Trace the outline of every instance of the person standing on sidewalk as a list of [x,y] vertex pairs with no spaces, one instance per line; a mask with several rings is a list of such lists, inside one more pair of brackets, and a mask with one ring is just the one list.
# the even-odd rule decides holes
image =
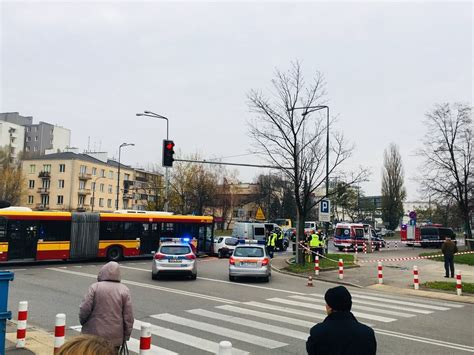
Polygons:
[[327,316],[322,323],[317,324],[311,328],[309,337],[306,343],[306,347],[308,355],[341,355],[346,354],[369,355],[376,355],[377,343],[373,329],[363,324],[358,322],[354,315],[350,312],[352,305],[352,300],[349,291],[343,286],[339,286],[327,290],[325,296]]
[[317,234],[313,231],[312,235],[311,233],[311,238],[309,242],[309,246],[312,254],[311,261],[314,262],[316,254],[320,252],[320,238],[318,234]]
[[111,261],[102,267],[98,274],[98,282],[91,285],[86,293],[80,306],[79,319],[82,326],[82,333],[99,336],[108,340],[117,350],[122,346],[125,341],[129,340],[133,327],[134,319],[130,291],[127,286],[121,283],[120,267],[118,263]]
[[267,243],[267,250],[270,257],[271,258],[273,258],[274,254],[274,251],[276,243],[277,238],[277,234],[273,232],[273,233],[270,232]]
[[451,278],[454,278],[454,254],[458,252],[458,250],[456,244],[452,241],[450,237],[446,237],[441,249],[444,256],[445,278],[449,278],[449,270],[451,273]]

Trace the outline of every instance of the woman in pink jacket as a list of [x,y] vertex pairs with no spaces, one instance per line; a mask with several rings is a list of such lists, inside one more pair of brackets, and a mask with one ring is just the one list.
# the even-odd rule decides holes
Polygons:
[[119,264],[115,262],[109,262],[100,269],[98,276],[98,281],[90,286],[80,306],[79,318],[82,326],[82,333],[96,335],[107,339],[111,344],[117,348],[121,346],[123,342],[129,340],[133,327],[134,319],[130,291],[126,285],[122,285]]

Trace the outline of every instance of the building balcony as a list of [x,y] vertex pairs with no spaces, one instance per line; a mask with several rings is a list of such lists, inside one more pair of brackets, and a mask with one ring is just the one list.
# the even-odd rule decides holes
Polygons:
[[86,195],[91,194],[91,189],[87,189],[83,188],[85,189],[79,189],[78,192],[79,195]]
[[127,200],[132,199],[133,199],[133,194],[129,193],[124,193],[123,195],[123,199]]
[[49,205],[45,204],[38,203],[37,205],[36,203],[36,210],[47,210],[49,209]]
[[37,192],[43,195],[46,195],[50,193],[49,188],[41,187],[37,189]]
[[77,207],[77,211],[82,212],[84,212],[88,210],[90,206],[89,204],[78,204]]
[[79,173],[79,179],[84,180],[88,180],[92,179],[92,174],[90,173]]
[[44,179],[50,179],[51,177],[51,173],[46,171],[41,171],[40,173],[39,171],[38,177]]

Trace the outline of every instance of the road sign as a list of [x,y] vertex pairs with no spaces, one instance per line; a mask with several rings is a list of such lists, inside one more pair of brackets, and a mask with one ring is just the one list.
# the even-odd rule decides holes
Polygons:
[[262,209],[261,208],[260,206],[257,211],[255,219],[256,218],[258,220],[265,220],[265,216]]
[[330,200],[328,199],[324,199],[320,201],[319,206],[319,221],[322,222],[330,222]]

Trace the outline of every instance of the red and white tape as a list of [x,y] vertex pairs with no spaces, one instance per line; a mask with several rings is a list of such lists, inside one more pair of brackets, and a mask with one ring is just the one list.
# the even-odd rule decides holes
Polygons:
[[[388,262],[401,261],[406,261],[424,259],[428,259],[432,258],[443,257],[443,254],[438,254],[434,255],[424,256],[411,257],[391,258],[378,259],[368,260],[360,260],[357,262],[362,263],[368,263],[383,262],[390,261]],[[474,251],[470,251],[466,252],[461,252],[454,254],[457,255],[461,255],[470,254],[474,253]]]
[[24,348],[26,343],[26,330],[27,326],[28,306],[28,302],[26,301],[21,301],[19,302],[18,311],[17,336],[16,348]]
[[62,313],[61,313],[56,315],[55,324],[55,330],[54,335],[55,333],[54,344],[54,352],[55,354],[64,343],[65,339],[66,314]]

